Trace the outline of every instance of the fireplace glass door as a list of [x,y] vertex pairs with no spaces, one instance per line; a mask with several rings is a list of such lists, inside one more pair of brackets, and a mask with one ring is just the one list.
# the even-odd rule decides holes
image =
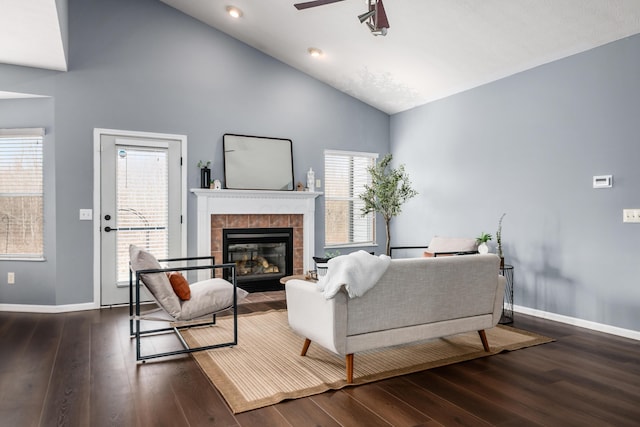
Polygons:
[[264,229],[223,229],[223,255],[225,262],[235,263],[238,286],[250,292],[256,292],[282,289],[282,285],[278,282],[281,278],[292,274],[293,266],[293,233],[291,228],[268,228]]

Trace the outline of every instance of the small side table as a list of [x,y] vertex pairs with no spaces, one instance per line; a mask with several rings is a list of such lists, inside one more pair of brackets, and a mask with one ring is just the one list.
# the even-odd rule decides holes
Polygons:
[[317,280],[312,278],[307,275],[293,275],[289,276],[285,276],[281,278],[279,280],[282,285],[285,285],[288,280],[295,279],[302,280],[314,283],[318,281]]
[[501,318],[499,322],[501,324],[509,324],[513,323],[514,312],[513,311],[513,301],[514,269],[513,265],[509,265],[505,264],[504,266],[500,268],[500,272],[506,279],[506,284],[505,288],[504,297],[503,308]]

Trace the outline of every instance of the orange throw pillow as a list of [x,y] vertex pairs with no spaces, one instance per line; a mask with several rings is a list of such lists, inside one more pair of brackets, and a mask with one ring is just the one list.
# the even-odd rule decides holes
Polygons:
[[189,300],[191,296],[189,284],[187,280],[178,272],[170,272],[169,275],[169,280],[172,287],[177,296],[182,300]]

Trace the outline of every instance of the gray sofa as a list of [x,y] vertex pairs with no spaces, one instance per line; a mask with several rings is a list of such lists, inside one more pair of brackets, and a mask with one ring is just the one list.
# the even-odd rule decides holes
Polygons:
[[434,258],[394,259],[377,284],[361,297],[350,299],[343,290],[331,299],[326,299],[313,283],[300,280],[289,280],[286,284],[286,294],[289,325],[295,332],[305,338],[302,351],[303,357],[312,342],[346,358],[347,383],[353,382],[354,353],[379,348],[425,340],[477,330],[485,350],[490,351],[484,330],[493,327],[498,323],[502,311],[505,280],[499,273],[499,258],[494,254]]

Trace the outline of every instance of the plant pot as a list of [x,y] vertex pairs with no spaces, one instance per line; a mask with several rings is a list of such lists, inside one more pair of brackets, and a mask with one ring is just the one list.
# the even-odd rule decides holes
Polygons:
[[486,254],[489,252],[489,248],[486,242],[483,242],[479,244],[478,248],[478,252],[481,254]]
[[315,263],[316,267],[316,271],[317,277],[318,279],[326,275],[326,274],[328,270],[328,261],[332,258],[324,257],[315,257],[314,255],[313,259]]

